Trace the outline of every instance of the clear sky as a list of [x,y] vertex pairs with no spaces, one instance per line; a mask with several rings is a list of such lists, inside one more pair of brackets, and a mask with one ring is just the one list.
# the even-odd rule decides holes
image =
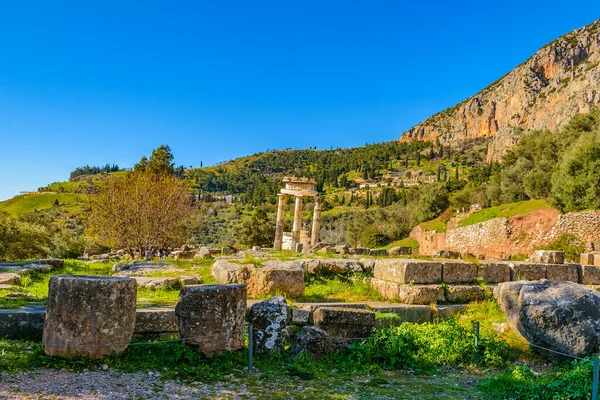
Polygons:
[[563,1],[355,1],[351,0],[205,1],[45,1],[3,1],[0,10],[0,200],[56,181],[67,180],[69,172],[78,166],[114,163],[128,167],[162,143],[171,145],[178,165],[207,165],[268,149],[315,147],[345,147],[397,139],[401,133],[428,116],[469,97],[525,60],[544,44],[569,31],[600,18],[599,0]]

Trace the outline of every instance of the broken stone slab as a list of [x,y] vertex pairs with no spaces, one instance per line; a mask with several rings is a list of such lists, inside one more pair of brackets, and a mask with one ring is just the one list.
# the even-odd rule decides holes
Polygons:
[[255,354],[263,354],[283,351],[284,347],[289,308],[284,298],[280,296],[274,296],[269,299],[253,305],[249,311],[249,321],[253,326],[253,350]]
[[28,306],[15,309],[0,309],[0,337],[16,340],[33,340],[38,341],[42,339],[44,323],[46,312],[45,306],[38,307],[34,306]]
[[300,266],[280,266],[273,265],[260,268],[255,268],[251,270],[250,277],[248,281],[248,296],[255,297],[270,294],[283,294],[292,299],[300,297],[304,294],[304,289],[305,285],[304,278],[304,269]]
[[19,285],[21,281],[21,276],[15,273],[0,273],[0,285]]
[[374,273],[374,277],[378,279],[398,283],[412,283],[416,284],[437,283],[442,280],[442,263],[429,261],[397,258],[392,259],[378,259],[375,264]]
[[448,285],[446,295],[446,300],[451,303],[467,303],[484,300],[486,296],[486,291],[483,287],[474,285]]
[[440,305],[436,306],[433,318],[436,318],[440,320],[444,320],[449,319],[459,314],[464,312],[468,309],[469,305],[467,304],[450,304],[448,305]]
[[175,312],[179,319],[179,328],[180,336],[188,345],[197,347],[207,355],[217,354],[227,351],[233,351],[243,348],[244,342],[246,307],[246,284],[230,284],[228,285],[200,285],[184,286],[181,290]]
[[193,285],[200,284],[201,282],[201,277],[197,277],[184,275],[181,275],[179,278],[179,282],[183,285]]
[[142,287],[157,290],[155,289],[160,289],[171,288],[175,286],[180,282],[177,278],[158,277],[154,278],[148,277],[137,277],[137,276],[132,278],[136,280],[138,287]]
[[134,332],[137,285],[135,279],[118,277],[80,276],[54,276],[50,278],[46,321],[44,326],[43,341],[46,354],[52,356],[82,356],[94,359],[100,359],[112,354],[122,353],[127,347]]
[[15,286],[8,284],[0,284],[0,290],[12,290],[16,287]]
[[521,280],[530,281],[542,279],[545,279],[547,270],[545,264],[537,264],[525,262],[510,262],[511,272],[511,281],[516,281]]
[[0,270],[7,269],[13,269],[21,267],[25,267],[32,264],[47,265],[53,270],[61,268],[64,266],[64,260],[55,258],[46,258],[44,259],[38,259],[26,261],[8,262],[0,262]]
[[139,334],[150,334],[173,333],[178,332],[178,319],[175,313],[175,307],[153,307],[151,308],[147,308],[137,309],[136,312],[135,326],[134,333]]
[[365,310],[341,308],[327,307],[320,307],[314,311],[314,326],[327,332],[330,339],[335,343],[346,344],[356,339],[368,337],[372,331],[375,325],[375,313],[370,311]]
[[474,282],[477,276],[477,265],[469,262],[456,260],[442,260],[442,280],[446,283],[470,283]]
[[219,283],[226,284],[247,283],[249,280],[251,271],[255,269],[254,265],[250,264],[240,264],[234,263],[225,259],[218,259],[212,264],[211,273]]
[[576,264],[559,264],[546,264],[546,279],[553,281],[568,281],[576,283],[580,283],[580,270],[581,266]]
[[548,250],[535,250],[527,260],[532,263],[555,264],[564,264],[564,252],[560,251]]
[[404,284],[381,280],[374,278],[371,281],[372,287],[376,290],[387,300],[395,301],[406,304],[418,304],[425,305],[433,303],[443,302],[446,300],[443,286],[435,284],[427,285],[416,285]]
[[478,277],[482,279],[485,283],[497,283],[509,281],[511,280],[511,273],[510,262],[494,261],[489,260],[487,261],[480,261],[478,271]]
[[398,303],[370,302],[367,305],[372,311],[376,312],[396,314],[399,318],[399,322],[423,323],[431,321],[432,317],[431,307],[428,305],[414,305]]
[[293,342],[289,349],[290,354],[294,357],[297,357],[302,354],[309,354],[314,360],[319,359],[324,355],[334,350],[334,345],[330,339],[328,334],[325,330],[312,326],[306,326],[295,337]]

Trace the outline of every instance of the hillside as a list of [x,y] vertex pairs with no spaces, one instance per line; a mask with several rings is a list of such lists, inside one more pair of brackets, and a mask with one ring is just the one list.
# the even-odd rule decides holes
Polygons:
[[485,138],[489,140],[487,161],[497,160],[516,142],[523,131],[544,129],[555,130],[564,126],[575,114],[588,112],[591,107],[600,104],[598,89],[600,82],[600,19],[584,27],[573,31],[547,44],[526,61],[495,82],[475,95],[448,109],[432,116],[408,130],[400,137],[400,141],[405,142],[420,140],[435,142],[439,139],[442,144],[454,147],[460,146],[462,142],[477,138]]

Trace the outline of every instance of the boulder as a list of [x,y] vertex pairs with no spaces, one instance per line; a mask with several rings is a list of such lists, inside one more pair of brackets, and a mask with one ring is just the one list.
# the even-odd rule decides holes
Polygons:
[[525,262],[510,262],[511,272],[511,281],[526,280],[537,280],[546,278],[546,264],[536,264]]
[[511,280],[511,273],[510,262],[496,261],[481,261],[479,264],[478,273],[478,277],[482,279],[484,282],[493,284],[502,282],[506,282]]
[[319,359],[325,354],[334,350],[334,346],[327,333],[327,332],[322,329],[312,326],[306,327],[296,335],[292,344],[289,349],[290,354],[294,357],[296,357],[302,354],[308,354],[314,359]]
[[535,250],[527,260],[532,263],[557,264],[564,264],[564,252],[560,251],[546,250]]
[[446,283],[470,283],[476,280],[477,274],[477,265],[469,262],[456,260],[442,260],[442,280]]
[[380,280],[384,280],[399,283],[414,283],[418,284],[425,283],[439,283],[442,279],[442,265],[438,262],[410,259],[395,258],[391,259],[378,259],[375,264],[374,273],[374,277]]
[[249,322],[253,324],[253,352],[256,354],[262,354],[283,351],[289,310],[288,306],[284,298],[280,296],[274,296],[269,299],[256,304],[252,305],[249,311]]
[[250,272],[256,268],[251,264],[239,264],[223,259],[218,259],[212,264],[211,273],[219,283],[224,284],[247,283],[250,278]]
[[444,289],[442,285],[419,285],[401,284],[372,278],[371,283],[372,287],[380,293],[382,297],[388,300],[397,301],[406,304],[420,304],[425,305],[445,301]]
[[209,248],[205,247],[202,247],[196,250],[194,258],[207,258],[211,256],[211,253]]
[[134,332],[136,303],[136,281],[132,278],[89,276],[54,276],[50,278],[47,311],[43,334],[43,342],[46,354],[50,356],[82,356],[94,359],[99,359],[125,351]]
[[172,253],[172,256],[175,260],[192,259],[194,258],[196,254],[194,251],[190,250],[180,250],[182,251],[177,251]]
[[[581,357],[595,355],[600,349],[600,293],[577,284],[569,282],[553,282],[544,279],[534,282],[510,282],[502,283],[494,290],[494,294],[505,314],[508,323],[513,330],[519,333],[532,344],[574,356]],[[555,358],[556,354],[549,352],[544,352],[549,356]]]
[[304,294],[304,268],[298,265],[270,265],[252,269],[248,283],[248,296],[253,297],[271,294],[283,294],[290,298],[298,298]]
[[346,344],[357,339],[368,337],[372,331],[375,325],[375,313],[365,310],[328,307],[322,307],[315,310],[314,315],[314,323],[315,327],[325,330],[334,343]]
[[179,319],[179,330],[180,336],[187,344],[198,348],[207,355],[217,354],[227,351],[233,351],[243,348],[244,342],[246,307],[246,284],[232,284],[230,285],[204,285],[184,286],[181,290],[175,312]]
[[178,332],[178,319],[175,313],[175,307],[154,307],[152,308],[144,308],[136,310],[136,316],[134,333],[139,334],[150,334],[173,333]]
[[201,282],[201,277],[190,276],[184,275],[179,276],[179,281],[183,286],[188,285],[193,285],[200,284]]
[[27,306],[16,309],[0,309],[0,337],[17,340],[33,340],[38,341],[42,339],[46,311],[46,307]]

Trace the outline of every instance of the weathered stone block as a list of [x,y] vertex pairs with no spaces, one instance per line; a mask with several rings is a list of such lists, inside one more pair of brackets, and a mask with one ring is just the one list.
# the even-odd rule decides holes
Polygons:
[[582,270],[581,283],[585,285],[600,285],[600,267],[592,265],[581,265]]
[[264,266],[261,268],[252,269],[248,283],[248,296],[253,297],[270,294],[284,294],[290,298],[297,298],[303,295],[304,291],[304,269],[300,266]]
[[446,297],[448,302],[453,303],[467,303],[475,301],[479,301],[485,299],[486,292],[484,288],[480,286],[470,285],[448,285],[447,290]]
[[222,259],[218,259],[212,264],[211,273],[219,283],[226,284],[247,283],[250,277],[251,271],[256,268],[250,264],[238,264]]
[[364,271],[372,274],[374,269],[376,260],[371,258],[360,258],[358,262],[362,264]]
[[499,283],[501,282],[510,281],[511,277],[511,270],[509,262],[497,261],[481,261],[478,268],[478,277],[482,279],[485,283]]
[[305,353],[310,355],[314,359],[318,359],[327,353],[334,350],[334,345],[330,339],[328,333],[322,329],[312,326],[308,326],[296,335],[294,341],[290,347],[290,354],[294,357]]
[[188,345],[198,346],[201,351],[208,355],[217,354],[226,351],[233,351],[243,348],[244,342],[246,307],[246,284],[231,284],[229,285],[204,285],[184,286],[181,290],[175,312],[179,319],[179,328],[180,336]]
[[283,351],[288,317],[288,306],[284,298],[280,296],[274,296],[269,299],[253,305],[250,309],[249,316],[249,322],[253,324],[253,351],[257,354],[262,354]]
[[460,253],[456,251],[446,250],[434,250],[432,256],[437,258],[458,259],[459,259],[461,255]]
[[415,285],[401,284],[377,279],[373,278],[371,281],[372,287],[380,293],[385,299],[407,304],[427,304],[445,301],[444,289],[443,289],[442,285]]
[[11,285],[16,285],[20,284],[21,278],[21,276],[15,273],[0,273],[0,284]]
[[394,258],[396,259],[377,259],[374,270],[374,277],[380,280],[384,280],[399,283],[436,283],[442,281],[442,267],[441,263],[421,260]]
[[320,274],[324,272],[339,274],[347,274],[357,272],[362,272],[363,268],[359,261],[351,259],[316,259],[304,262],[304,266],[307,272],[312,275]]
[[432,317],[431,307],[428,305],[413,305],[397,303],[391,303],[371,302],[367,305],[373,312],[391,313],[396,314],[399,318],[399,322],[406,322],[419,323],[431,321]]
[[524,262],[510,262],[511,272],[511,281],[525,280],[532,281],[534,280],[545,279],[547,270],[545,264],[536,264]]
[[583,265],[593,265],[594,261],[594,255],[590,252],[584,252],[586,253],[582,253],[580,257],[580,264]]
[[55,276],[50,278],[46,321],[44,326],[43,341],[46,354],[52,356],[81,356],[97,359],[103,358],[109,355],[122,353],[127,347],[134,333],[137,285],[135,279],[119,277],[79,276]]
[[397,246],[389,249],[388,254],[390,256],[407,255],[411,255],[412,253],[412,249],[411,247],[403,246]]
[[447,283],[470,283],[476,280],[477,274],[477,266],[476,264],[464,261],[452,260],[442,260],[442,280]]
[[314,311],[314,323],[316,327],[325,330],[333,342],[340,343],[346,343],[358,338],[364,338],[369,336],[375,325],[375,315],[372,311],[354,309],[326,307],[321,307]]
[[579,281],[579,266],[575,264],[546,264],[546,279],[553,281],[568,281],[576,283],[580,282]]
[[331,302],[321,302],[317,303],[297,303],[296,306],[301,309],[309,312],[308,324],[314,324],[313,316],[316,309],[323,307],[345,308],[354,309],[361,309],[366,310],[366,303],[353,303]]
[[527,260],[532,263],[557,264],[564,264],[564,252],[560,251],[548,250],[536,250]]
[[354,249],[353,253],[357,255],[368,255],[371,249],[367,248],[358,247]]
[[171,333],[178,332],[178,318],[173,307],[156,307],[152,308],[136,309],[136,316],[134,333],[139,334],[148,334]]
[[369,252],[369,256],[375,257],[379,257],[388,256],[388,251],[384,249],[371,249]]
[[182,286],[189,285],[196,285],[201,283],[201,279],[200,277],[188,276],[181,275],[179,278],[179,282],[180,282]]
[[0,310],[0,337],[17,340],[41,340],[43,335],[43,330],[46,311],[46,307],[38,307],[31,306],[12,309]]
[[152,289],[157,289],[170,288],[178,284],[178,279],[176,278],[157,277],[153,278],[147,277],[138,277],[134,277],[138,285],[138,287],[142,287]]
[[309,323],[309,319],[311,315],[311,311],[297,308],[292,308],[292,318],[291,323],[295,325],[306,325]]

